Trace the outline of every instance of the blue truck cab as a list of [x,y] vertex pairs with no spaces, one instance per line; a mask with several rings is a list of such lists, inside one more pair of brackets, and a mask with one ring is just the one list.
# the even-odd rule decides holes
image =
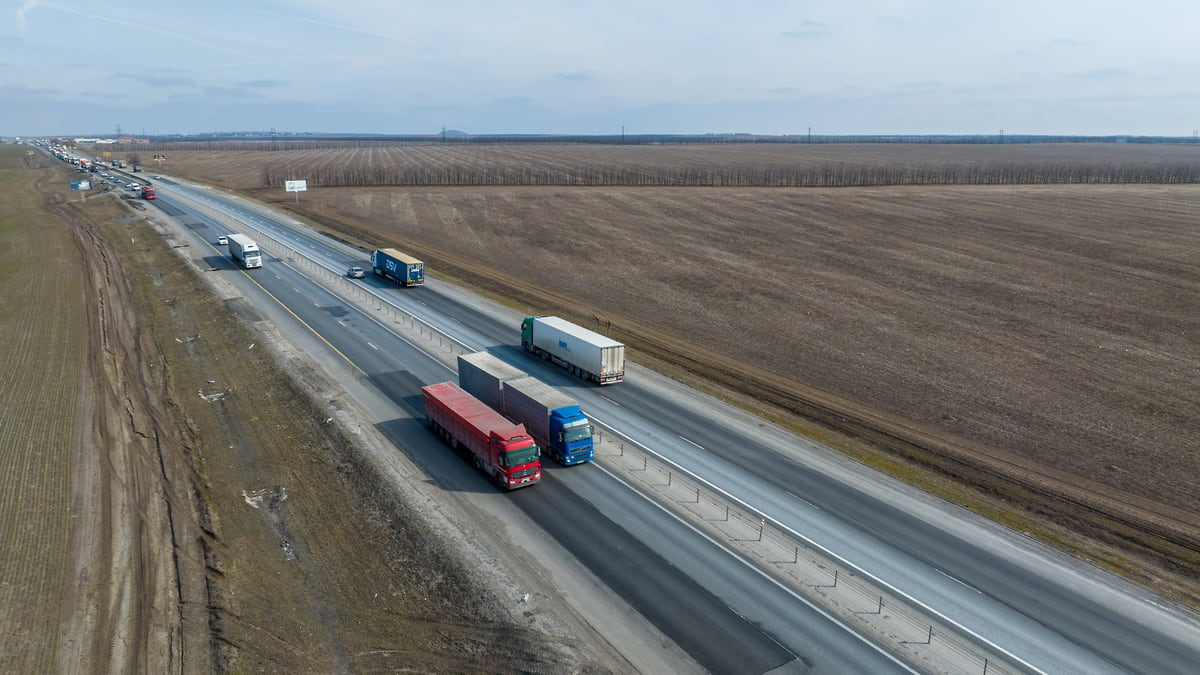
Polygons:
[[588,418],[584,416],[577,403],[550,411],[549,430],[549,454],[563,465],[573,465],[592,460],[594,455],[593,438],[593,428]]

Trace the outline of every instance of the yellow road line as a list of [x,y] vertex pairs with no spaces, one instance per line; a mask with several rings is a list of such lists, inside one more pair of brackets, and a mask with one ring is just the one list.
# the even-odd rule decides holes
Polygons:
[[326,339],[317,331],[294,312],[284,303],[249,275],[245,269],[238,269],[246,278],[279,304],[282,308],[290,314],[343,359],[362,375],[366,377],[366,373],[360,367]]
[[[354,362],[327,340],[317,331],[294,312],[284,303],[259,283],[259,282],[249,275],[245,269],[237,268],[235,264],[235,269],[242,273],[247,279],[274,300],[285,310],[323,342],[362,375],[366,377],[366,373]],[[207,238],[201,237],[213,252],[220,254],[220,252]],[[303,235],[305,233],[297,232],[297,234]]]

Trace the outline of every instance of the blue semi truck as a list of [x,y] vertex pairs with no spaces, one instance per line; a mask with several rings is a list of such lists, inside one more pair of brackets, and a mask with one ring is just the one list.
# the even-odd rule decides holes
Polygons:
[[424,284],[424,264],[421,260],[408,256],[393,248],[386,248],[373,251],[372,264],[374,273],[403,286],[409,287]]
[[526,430],[551,457],[563,465],[572,465],[589,461],[594,457],[593,427],[576,402],[566,395],[486,352],[476,353],[458,357],[460,387],[516,423],[523,424]]

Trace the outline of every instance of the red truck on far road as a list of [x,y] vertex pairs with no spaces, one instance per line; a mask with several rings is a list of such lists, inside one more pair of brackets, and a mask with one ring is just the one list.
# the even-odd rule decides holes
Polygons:
[[155,191],[152,187],[148,186],[144,186],[142,189],[142,194],[143,198],[148,200],[152,200],[156,199],[156,195]]
[[455,448],[464,447],[472,453],[475,466],[493,478],[502,489],[513,489],[534,484],[541,479],[539,449],[522,424],[513,424],[451,381],[422,387],[425,415],[432,429]]

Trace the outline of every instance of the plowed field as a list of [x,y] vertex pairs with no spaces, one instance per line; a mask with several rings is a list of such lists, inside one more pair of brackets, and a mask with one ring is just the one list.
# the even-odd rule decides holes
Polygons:
[[[309,189],[295,205],[291,194],[257,188],[276,153],[174,154],[170,168],[194,178],[239,187],[368,247],[394,245],[425,257],[430,271],[471,281],[534,311],[567,315],[629,342],[634,356],[805,429],[812,419],[865,440],[873,450],[835,440],[850,452],[902,474],[932,468],[935,478],[915,479],[952,496],[959,492],[936,476],[975,486],[980,492],[963,500],[1002,519],[1029,517],[1048,525],[1036,533],[1195,602],[1200,555],[1200,396],[1200,185],[960,185],[853,188],[566,187],[518,186]],[[1069,163],[1104,161],[1098,149],[1026,147],[1029,164],[1051,166],[1056,151]],[[1113,163],[1157,162],[1166,151],[1185,164],[1196,148],[1137,149],[1111,147]],[[875,159],[884,167],[935,160],[888,146]],[[746,165],[754,148],[736,150],[733,164]],[[869,163],[863,148],[853,147],[848,162]],[[1005,162],[1020,162],[1020,148],[1006,148]],[[942,161],[969,162],[969,147]],[[667,148],[662,163],[673,163],[677,148]],[[348,159],[332,150],[327,163]],[[781,161],[771,148],[763,162]]]

